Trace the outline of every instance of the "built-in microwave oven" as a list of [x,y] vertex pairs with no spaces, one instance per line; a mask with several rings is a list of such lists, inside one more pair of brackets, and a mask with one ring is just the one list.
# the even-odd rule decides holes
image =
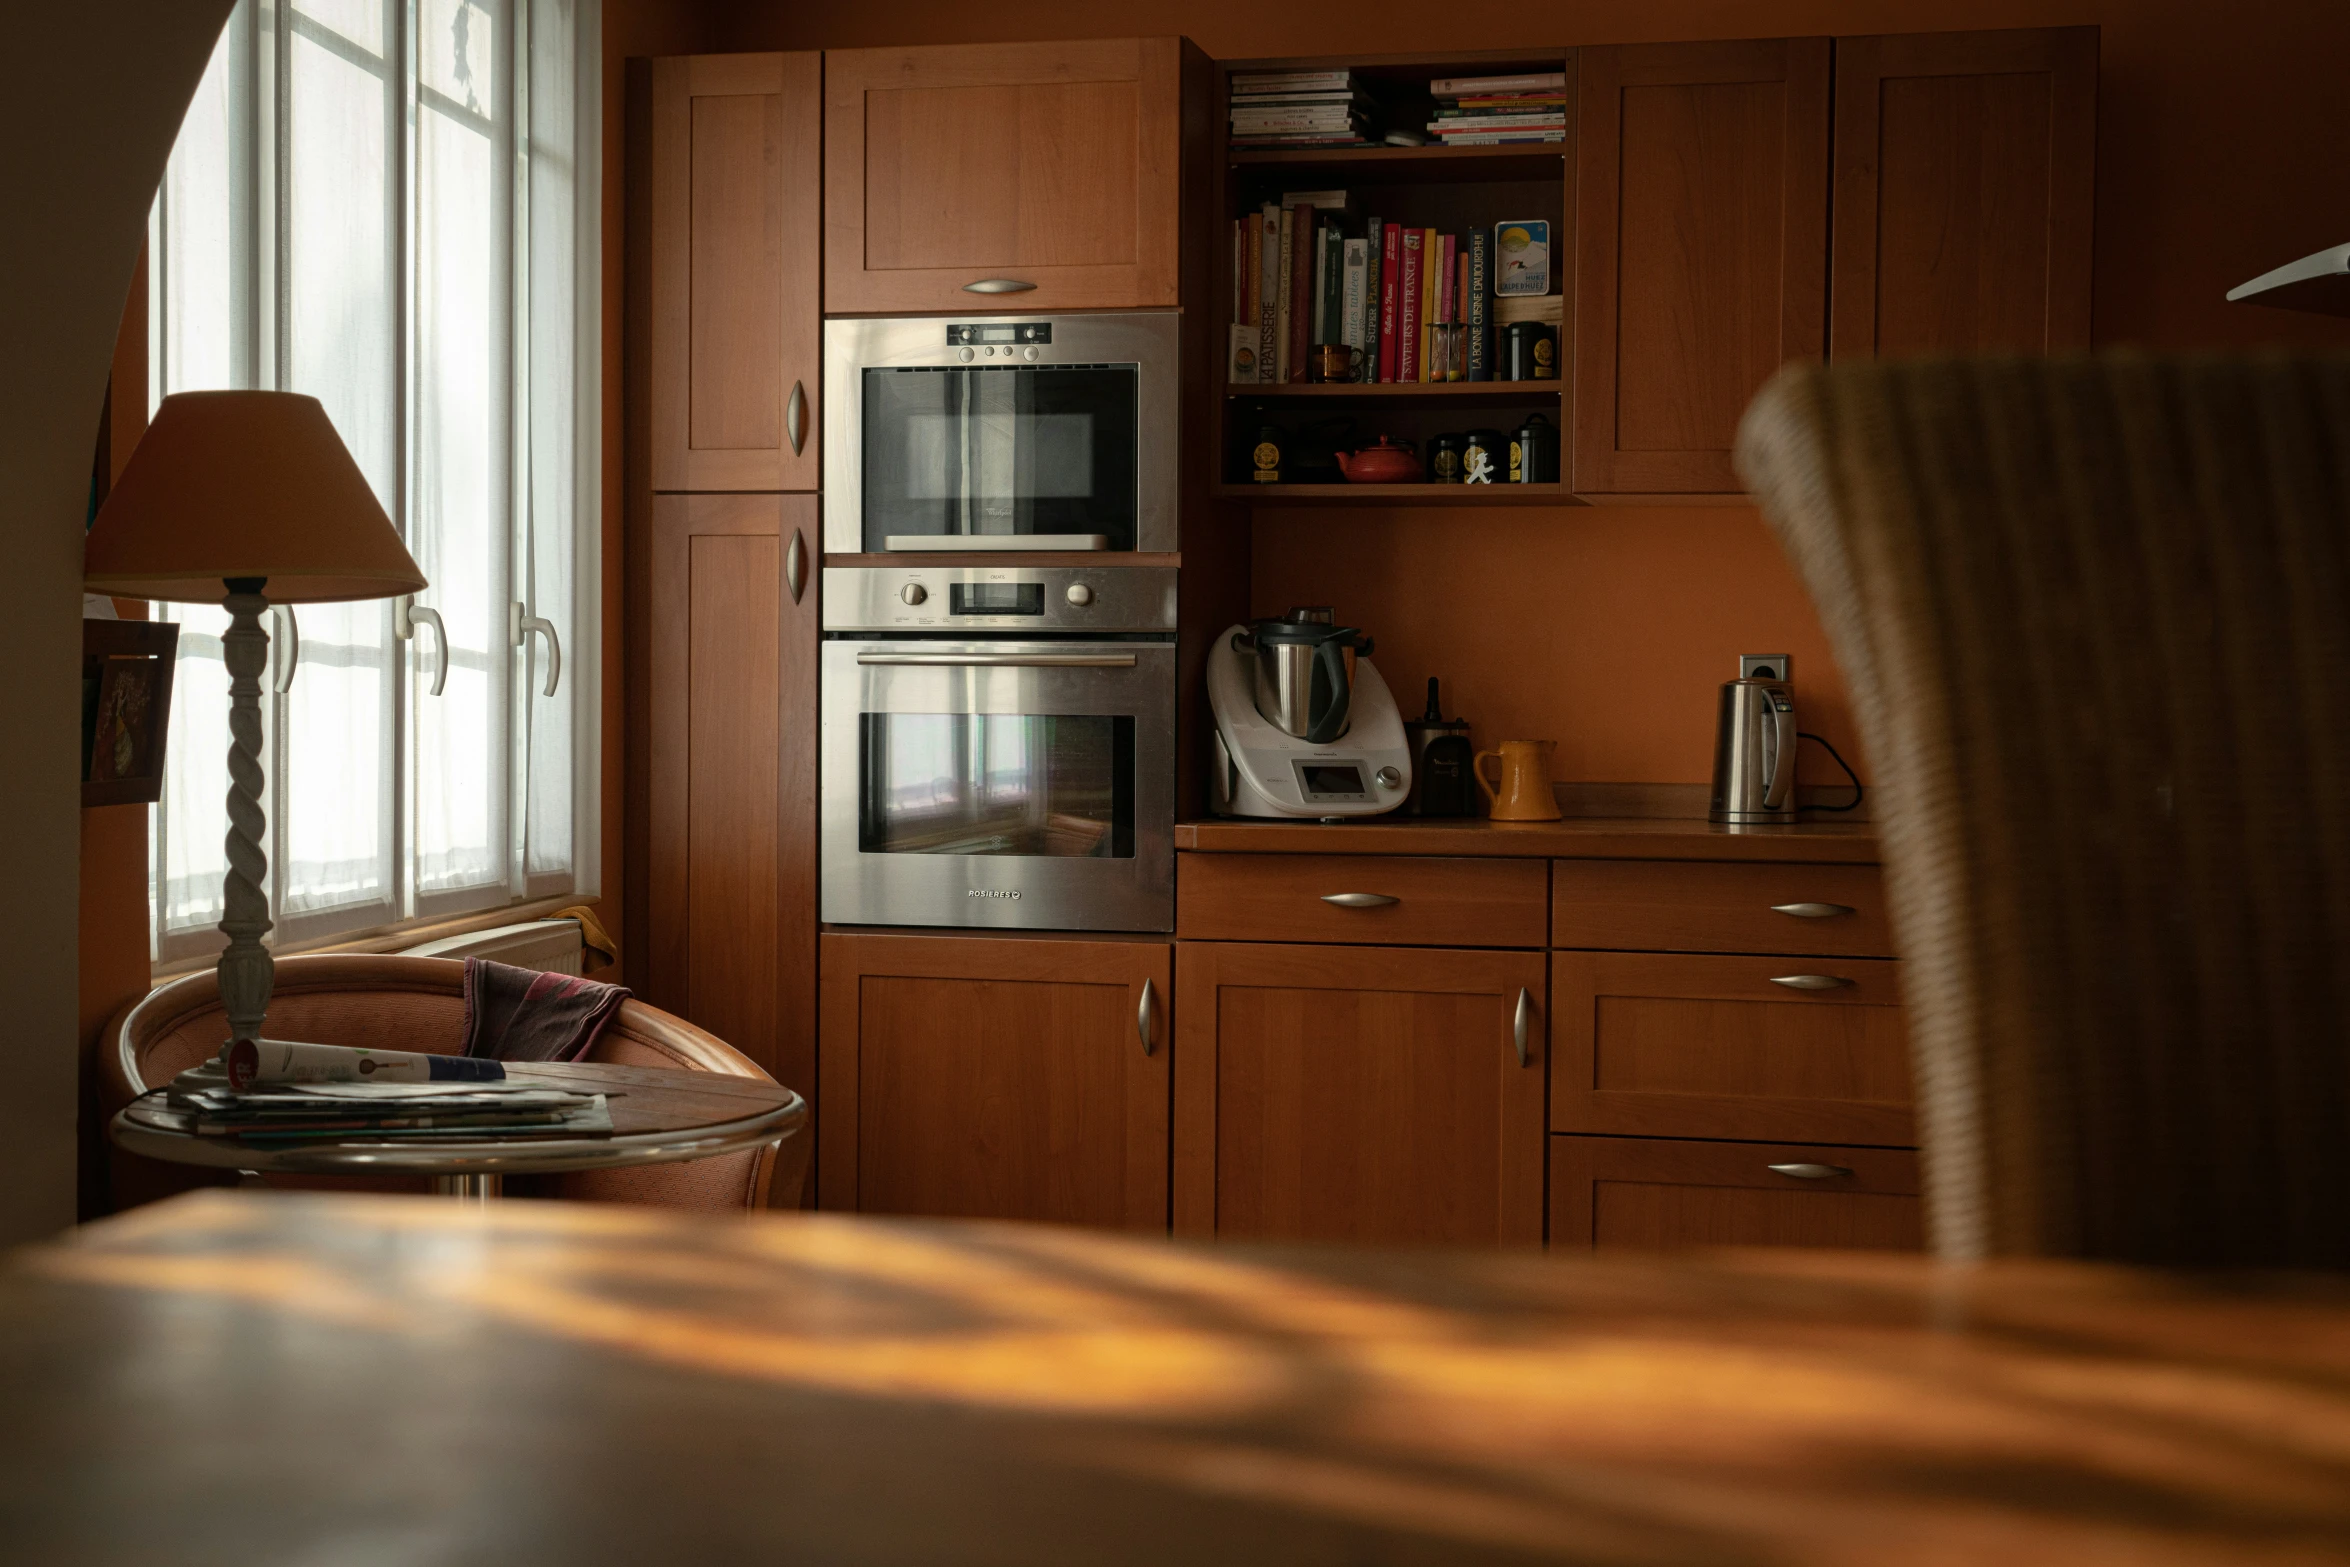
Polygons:
[[944,550],[1086,550],[1172,552],[1177,548],[1176,472],[1179,416],[1179,312],[1163,311],[1031,317],[836,319],[825,323],[825,549],[835,554]]

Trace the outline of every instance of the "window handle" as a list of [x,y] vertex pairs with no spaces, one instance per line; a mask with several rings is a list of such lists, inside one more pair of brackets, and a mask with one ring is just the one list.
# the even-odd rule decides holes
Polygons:
[[416,603],[413,595],[405,595],[395,602],[395,633],[401,640],[413,640],[419,624],[429,625],[434,634],[436,653],[434,676],[428,693],[437,698],[444,692],[449,667],[449,648],[445,627],[437,611]]
[[282,617],[281,643],[283,650],[273,681],[274,694],[284,695],[290,692],[300,657],[300,634],[294,610],[289,605],[272,606],[273,616]]
[[518,601],[510,604],[509,640],[512,647],[522,648],[532,634],[544,635],[548,645],[549,667],[542,695],[550,699],[556,694],[561,672],[561,646],[555,626],[549,619],[527,614],[525,605]]

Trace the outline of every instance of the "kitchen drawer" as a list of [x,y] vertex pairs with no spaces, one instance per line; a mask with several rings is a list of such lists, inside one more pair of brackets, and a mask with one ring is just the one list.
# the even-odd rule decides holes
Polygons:
[[1782,1246],[1916,1250],[1923,1244],[1916,1154],[1907,1151],[1817,1144],[1765,1144],[1571,1136],[1551,1138],[1549,1244],[1555,1248],[1672,1248],[1711,1246]]
[[[1179,857],[1177,884],[1177,935],[1183,939],[1264,942],[1363,943],[1476,947],[1543,947],[1547,925],[1547,861],[1464,858],[1187,853]],[[1376,900],[1352,905],[1332,901],[1337,898]]]
[[1551,942],[1554,947],[1647,951],[1727,952],[1889,957],[1894,955],[1878,867],[1872,865],[1591,860],[1553,861]]
[[1637,1136],[1810,1140],[1907,1146],[1916,1143],[1907,1039],[1897,988],[1898,964],[1890,961],[1564,952],[1552,954],[1552,1130]]

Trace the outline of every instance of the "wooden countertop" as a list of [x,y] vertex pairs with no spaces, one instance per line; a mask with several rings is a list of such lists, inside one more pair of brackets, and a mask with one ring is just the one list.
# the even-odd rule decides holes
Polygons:
[[622,1206],[211,1192],[136,1211],[0,1265],[0,1509],[11,1559],[36,1562],[230,1561],[1068,1563],[1333,1562],[1881,1567],[1886,1563],[2279,1563],[2350,1559],[2350,1279],[2193,1277],[2046,1263],[1947,1272],[1911,1255],[1760,1252],[1661,1258],[1220,1247],[1068,1229],[780,1215],[747,1219]]
[[1436,820],[1383,818],[1325,825],[1311,822],[1210,820],[1177,824],[1174,841],[1180,851],[1761,861],[1824,863],[1875,863],[1879,858],[1878,840],[1868,823],[1805,823],[1788,827],[1729,828],[1697,819],[1571,818],[1545,823],[1498,823],[1483,819]]

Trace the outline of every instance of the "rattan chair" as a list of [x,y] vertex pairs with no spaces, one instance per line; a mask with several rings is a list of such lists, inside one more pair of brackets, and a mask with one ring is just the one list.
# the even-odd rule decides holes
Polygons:
[[1916,361],[1789,369],[1755,401],[1738,438],[1738,466],[1821,609],[1868,754],[1911,1015],[1933,1246],[1947,1257],[2050,1253],[2163,1264],[2350,1265],[2350,359],[2119,357]]
[[[284,956],[276,961],[269,1021],[288,1038],[454,1055],[465,1047],[464,963],[448,958],[393,955],[333,954]],[[805,1134],[786,1138],[781,1145],[675,1164],[509,1178],[508,1194],[718,1210],[797,1205],[810,1154]],[[206,969],[165,984],[119,1011],[100,1042],[98,1087],[101,1113],[108,1119],[143,1092],[215,1053],[227,1029],[215,971]],[[772,1081],[759,1066],[726,1043],[664,1010],[626,1000],[583,1060],[702,1072]],[[112,1206],[122,1209],[200,1186],[234,1182],[234,1175],[161,1162],[113,1148],[108,1163]],[[429,1182],[395,1177],[271,1176],[269,1185],[328,1190],[427,1190]]]

